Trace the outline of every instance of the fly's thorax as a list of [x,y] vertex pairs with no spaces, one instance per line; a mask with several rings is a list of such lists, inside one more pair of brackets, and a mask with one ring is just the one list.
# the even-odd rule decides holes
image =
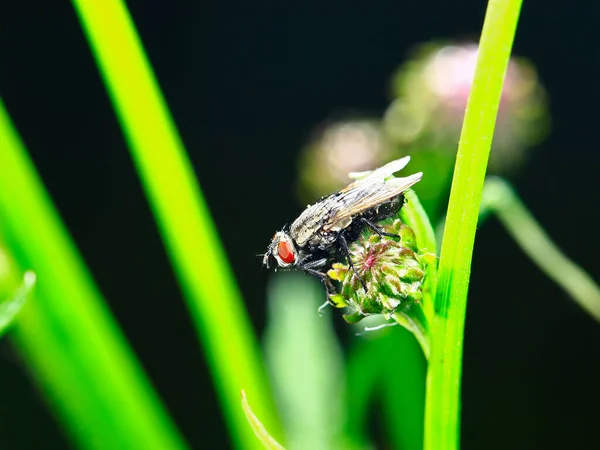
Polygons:
[[308,206],[302,213],[290,226],[290,234],[299,248],[306,246],[313,237],[321,230],[323,222],[329,214],[329,210],[326,202],[321,201]]
[[326,250],[331,247],[335,243],[339,236],[340,232],[326,232],[321,230],[314,234],[308,242],[308,247],[322,250]]
[[298,260],[298,252],[291,236],[286,232],[282,230],[282,231],[276,233],[273,237],[263,261],[263,264],[269,267],[269,261],[271,257],[275,259],[278,265],[283,268],[286,268],[297,264]]
[[379,205],[375,211],[375,217],[377,222],[384,220],[397,215],[403,205],[405,200],[404,195],[400,195],[392,199]]
[[330,231],[336,231],[338,232],[343,230],[347,228],[352,222],[352,217],[346,217],[332,224],[329,228]]

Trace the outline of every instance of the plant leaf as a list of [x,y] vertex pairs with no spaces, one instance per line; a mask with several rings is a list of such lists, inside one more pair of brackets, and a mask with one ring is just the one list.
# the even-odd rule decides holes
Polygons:
[[146,54],[142,40],[136,31],[136,27],[124,1],[97,1],[75,0],[73,4],[80,20],[128,144],[128,148],[188,307],[191,319],[204,350],[220,404],[235,448],[241,449],[254,439],[239,408],[238,393],[242,387],[262,402],[256,407],[264,421],[275,435],[279,435],[279,426],[260,353],[256,336],[213,220],[183,143]]
[[453,450],[460,447],[460,394],[462,367],[462,356],[467,299],[472,257],[482,192],[491,145],[504,81],[520,12],[522,0],[489,0],[480,41],[474,77],[468,100],[459,143],[438,267],[438,282],[436,287],[435,320],[433,324],[433,340],[428,369],[425,427],[425,450]]
[[36,277],[35,273],[31,271],[27,271],[24,275],[22,284],[16,291],[13,296],[9,299],[0,303],[0,337],[4,334],[24,305],[36,282]]
[[528,209],[509,182],[499,177],[488,177],[484,186],[480,211],[480,222],[486,218],[489,213],[494,213],[520,247],[543,272],[558,285],[562,287],[580,306],[586,312],[600,323],[600,287],[586,271],[568,258],[552,240]]
[[241,396],[242,408],[251,427],[257,437],[268,450],[285,450],[268,432],[264,426],[252,410],[247,399],[245,391],[241,389]]
[[404,193],[406,201],[400,212],[399,216],[402,221],[412,229],[415,234],[417,246],[421,252],[429,252],[432,256],[431,261],[427,261],[427,271],[423,288],[423,308],[426,318],[430,324],[433,322],[434,304],[436,292],[437,278],[437,248],[434,230],[428,216],[421,204],[418,197],[414,191],[410,189]]
[[74,446],[81,449],[104,448],[159,448],[167,450],[186,449],[187,445],[163,406],[108,308],[46,190],[0,98],[0,234],[15,261],[15,273],[21,273],[21,268],[33,268],[39,280],[36,286],[35,299],[22,309],[10,335],[24,362]]
[[342,414],[345,383],[343,368],[343,356],[334,331],[330,313],[320,317],[317,311],[319,306],[326,299],[323,287],[318,282],[298,273],[279,273],[270,281],[268,290],[269,310],[268,326],[265,332],[264,343],[265,354],[282,420],[286,431],[286,446],[292,449],[340,449],[339,438],[342,431]]

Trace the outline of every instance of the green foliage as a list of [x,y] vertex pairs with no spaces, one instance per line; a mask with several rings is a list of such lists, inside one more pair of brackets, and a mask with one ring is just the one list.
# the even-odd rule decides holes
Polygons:
[[488,6],[479,47],[479,52],[473,84],[470,93],[458,150],[440,256],[432,349],[428,371],[425,437],[425,449],[430,450],[440,450],[459,448],[460,418],[460,382],[462,363],[463,333],[472,254],[483,185],[505,73],[509,59],[521,5],[521,0],[490,0]]
[[285,450],[268,432],[258,417],[254,413],[251,408],[244,390],[241,390],[241,396],[242,408],[250,425],[256,436],[267,450]]
[[130,152],[183,292],[200,341],[203,346],[232,438],[237,448],[256,448],[256,440],[239,405],[239,393],[243,388],[251,398],[260,398],[261,402],[254,408],[273,433],[279,434],[280,426],[272,404],[271,395],[258,349],[257,341],[207,206],[189,160],[126,7],[122,1],[96,2],[80,0],[74,2],[78,14],[127,140]]
[[489,177],[484,185],[480,215],[480,221],[485,220],[490,213],[496,215],[512,237],[526,254],[531,258],[544,273],[567,292],[591,317],[600,323],[600,287],[584,270],[566,256],[547,234],[526,207],[510,184],[501,178],[497,177]]
[[316,312],[325,299],[324,290],[318,282],[298,273],[281,273],[270,283],[268,293],[269,319],[264,340],[265,356],[272,379],[277,401],[286,432],[286,445],[291,449],[339,449],[345,380],[343,369],[343,356],[333,329],[330,314],[321,317]]
[[29,298],[36,281],[36,277],[34,272],[30,271],[20,274],[15,260],[7,252],[7,248],[1,240],[0,243],[0,337],[5,334]]
[[[381,279],[364,274],[368,282],[379,283],[376,300],[362,294],[360,285],[347,267],[336,265],[331,277],[346,284],[338,300],[363,315],[385,313],[416,335],[423,354],[405,330],[385,330],[352,342],[345,366],[329,318],[319,318],[315,312],[324,295],[306,277],[290,275],[277,278],[269,290],[270,318],[264,349],[290,448],[361,449],[373,446],[365,430],[371,404],[381,408],[387,439],[399,448],[418,450],[424,440],[426,450],[451,450],[459,447],[461,363],[465,312],[472,253],[484,179],[503,81],[521,5],[521,0],[490,0],[479,48],[479,56],[459,146],[439,264],[436,258],[436,241],[430,222],[414,191],[406,192],[407,203],[390,230],[403,236],[399,242],[374,236],[359,243],[367,254],[386,254],[402,267],[382,266]],[[43,187],[0,102],[0,216],[0,231],[20,267],[31,267],[40,279],[33,299],[23,308],[37,277],[30,271],[8,299],[0,298],[0,336],[20,313],[12,336],[29,367],[73,439],[80,448],[187,448],[161,405],[118,328]],[[123,0],[100,2],[75,0],[75,6],[130,148],[130,152],[183,292],[206,355],[235,447],[283,449],[271,434],[283,437],[259,346],[201,190]],[[538,225],[507,183],[492,178],[485,189],[481,215],[494,211],[524,251],[589,313],[600,321],[600,289],[584,271],[565,257]],[[429,357],[426,409],[423,403],[425,359]],[[447,182],[445,173],[432,179],[432,183],[442,187]],[[353,246],[353,259],[360,269],[361,251]],[[431,208],[439,204],[440,196],[426,199]],[[254,401],[254,413],[245,394]]]
[[11,334],[24,360],[68,432],[80,448],[116,448],[123,449],[146,448],[181,449],[187,447],[161,404],[112,316],[43,186],[3,106],[0,101],[0,159],[3,165],[0,174],[0,232],[18,267],[28,267],[35,271],[37,278],[35,297],[21,312]]
[[347,449],[358,449],[375,448],[367,431],[367,425],[372,423],[374,415],[380,417],[384,437],[390,448],[409,450],[421,450],[423,443],[423,420],[424,416],[426,361],[422,350],[410,332],[399,327],[395,327],[361,334],[360,339],[354,339],[348,352],[346,371],[346,396],[344,441]]
[[36,278],[35,274],[29,270],[24,275],[21,286],[7,299],[0,300],[0,336],[2,336],[7,330],[25,304],[31,293],[35,284]]

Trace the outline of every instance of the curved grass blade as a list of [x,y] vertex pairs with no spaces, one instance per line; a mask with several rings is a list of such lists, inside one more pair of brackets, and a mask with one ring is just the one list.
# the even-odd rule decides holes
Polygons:
[[280,426],[259,351],[259,346],[214,224],[191,165],[126,6],[122,0],[107,0],[101,1],[75,0],[74,5],[111,99],[141,181],[184,295],[199,338],[202,343],[232,439],[237,448],[252,448],[256,446],[256,440],[239,405],[239,391],[244,388],[252,398],[261,398],[257,413],[275,435],[280,435]]
[[7,330],[28,299],[36,281],[36,277],[35,273],[31,271],[27,271],[24,275],[22,285],[17,290],[11,298],[0,303],[0,336],[2,336]]
[[392,449],[421,450],[423,445],[423,423],[425,399],[425,382],[426,362],[421,348],[411,333],[401,327],[394,327],[382,331],[362,333],[361,338],[352,343],[348,354],[346,370],[347,380],[345,438],[345,448],[352,450],[375,448],[366,432],[371,420],[370,415],[371,409],[380,406],[384,427],[383,432],[388,439]]
[[[370,409],[374,400],[380,377],[383,351],[378,339],[370,339],[366,337],[353,341],[348,352],[346,367],[346,389],[344,413],[345,417],[344,426],[344,446],[349,450],[357,450],[374,448],[368,433],[368,426]],[[394,351],[402,350],[399,348]]]
[[241,394],[242,408],[250,425],[256,436],[263,444],[266,449],[271,450],[285,450],[269,433],[252,410],[247,399],[246,393],[242,389]]
[[298,273],[279,273],[269,282],[268,293],[269,315],[264,337],[265,356],[276,394],[277,401],[286,432],[286,446],[292,449],[305,449],[336,450],[340,448],[338,441],[341,430],[342,401],[345,384],[343,369],[343,356],[337,340],[329,314],[323,317],[318,314],[318,308],[325,298],[322,287],[318,282]]
[[570,260],[550,238],[526,207],[510,184],[505,180],[498,177],[489,177],[484,185],[480,215],[480,220],[484,219],[489,213],[495,213],[500,221],[525,253],[535,262],[546,275],[565,290],[580,306],[586,312],[600,323],[600,287],[585,271],[574,262]]
[[160,402],[101,296],[42,183],[0,100],[0,217],[0,231],[17,264],[22,267],[31,267],[37,275],[35,297],[21,312],[10,334],[33,375],[77,446],[83,449],[117,448],[121,449],[158,448],[169,450],[187,447]]
[[425,395],[426,361],[419,345],[415,342],[410,333],[400,327],[388,331],[382,338],[379,353],[388,356],[383,361],[380,372],[380,378],[377,388],[382,405],[383,415],[386,425],[385,433],[394,444],[393,448],[407,450],[423,450],[423,424],[425,405]]
[[511,51],[521,6],[522,0],[489,0],[480,43],[474,78],[466,110],[456,161],[439,263],[432,350],[428,368],[425,437],[425,450],[446,450],[459,448],[460,440],[460,391],[462,368],[463,335],[471,262],[482,191],[493,134],[505,75]]

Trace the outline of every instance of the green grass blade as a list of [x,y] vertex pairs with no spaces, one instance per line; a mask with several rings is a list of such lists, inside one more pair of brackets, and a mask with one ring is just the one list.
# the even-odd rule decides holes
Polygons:
[[37,276],[35,294],[21,312],[11,334],[30,369],[68,430],[80,448],[113,448],[126,449],[149,448],[182,449],[187,447],[168,417],[110,313],[59,217],[0,100],[0,103],[0,207],[0,231],[20,267],[33,268]]
[[23,307],[28,299],[35,284],[36,278],[35,274],[31,271],[29,271],[24,274],[22,285],[14,293],[11,298],[0,301],[0,336],[2,336],[7,330]]
[[254,409],[270,431],[278,437],[280,428],[272,403],[271,396],[255,336],[214,225],[182,143],[164,100],[124,2],[117,0],[94,1],[76,0],[74,4],[115,108],[120,123],[128,142],[130,151],[178,278],[184,292],[197,332],[204,347],[212,374],[229,427],[231,436],[238,448],[251,448],[259,445],[247,423],[239,402],[239,392],[244,389],[250,398],[262,399]]
[[285,450],[268,432],[260,420],[254,413],[249,404],[245,391],[241,390],[241,396],[242,408],[245,414],[249,424],[258,439],[264,446],[267,450]]
[[[374,448],[368,433],[368,428],[370,409],[374,401],[382,370],[381,365],[386,363],[389,355],[384,353],[378,339],[365,339],[353,340],[348,351],[345,373],[346,377],[346,392],[343,412],[345,416],[344,425],[344,448],[351,450]],[[401,346],[393,351],[403,355],[403,346]],[[401,356],[393,361],[402,360]],[[410,339],[414,339],[411,334]]]
[[[341,430],[344,384],[343,356],[336,337],[331,317],[320,317],[317,310],[325,298],[324,286],[300,273],[279,273],[270,281],[268,290],[269,318],[264,338],[265,355],[274,385],[282,419],[285,426],[287,446],[291,449],[305,449],[336,450],[340,448],[338,441]],[[332,307],[327,312],[337,313]]]
[[460,389],[464,324],[472,254],[482,191],[504,78],[511,51],[521,6],[521,0],[489,0],[480,43],[474,81],[469,97],[458,151],[439,263],[433,343],[428,372],[426,409],[425,446],[426,450],[442,450],[458,448],[460,437]]
[[490,212],[494,212],[509,233],[522,249],[538,266],[545,274],[560,286],[591,316],[600,323],[600,287],[584,270],[562,253],[559,247],[555,244],[528,210],[510,184],[506,181],[497,177],[491,177],[486,180],[484,188],[480,213],[482,218]]
[[[347,388],[345,411],[345,432],[343,449],[354,450],[374,448],[367,433],[368,425],[372,424],[372,411],[379,408],[387,447],[405,450],[421,450],[423,445],[423,423],[425,396],[425,380],[426,362],[421,348],[412,333],[402,327],[391,327],[383,330],[364,333],[361,338],[353,341],[348,353],[346,370]],[[358,324],[354,329],[361,329]]]
[[406,450],[421,450],[423,446],[423,423],[425,403],[425,385],[426,363],[422,349],[414,340],[410,333],[400,327],[395,327],[387,331],[387,335],[382,337],[379,353],[386,355],[380,371],[380,379],[378,385],[379,397],[381,397],[383,418],[386,424],[385,431],[393,444],[392,448]]
[[408,331],[412,333],[417,340],[423,352],[424,357],[428,360],[431,352],[431,344],[429,324],[423,308],[413,308],[410,313],[404,312],[396,312],[391,315],[394,321]]

